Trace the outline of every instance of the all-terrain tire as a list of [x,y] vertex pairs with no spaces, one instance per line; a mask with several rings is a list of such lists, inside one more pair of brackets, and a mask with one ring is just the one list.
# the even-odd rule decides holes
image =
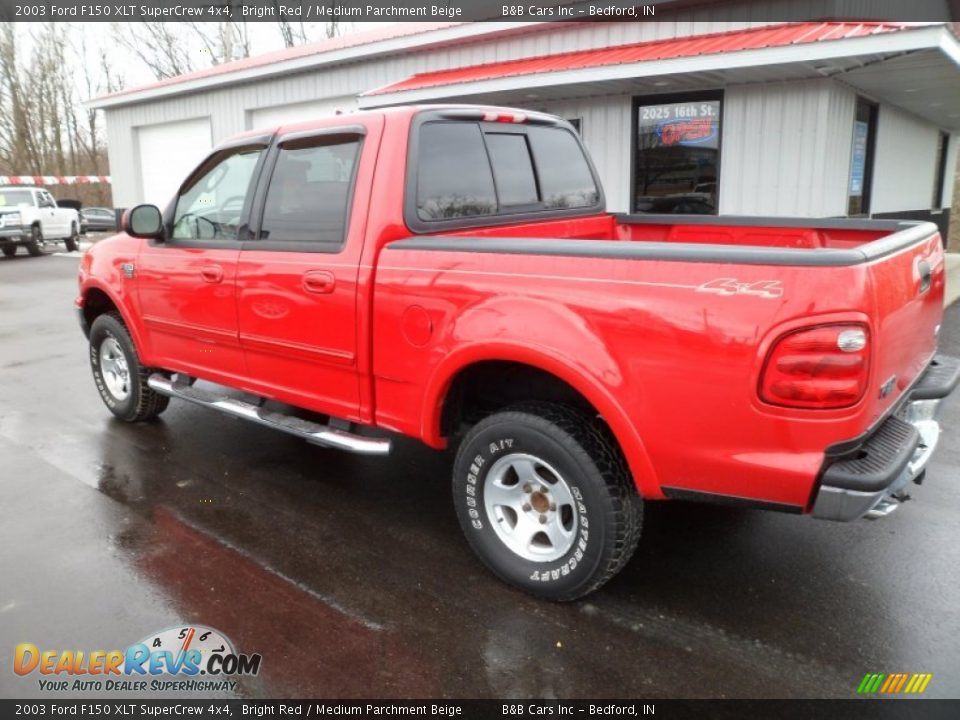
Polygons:
[[42,231],[39,225],[34,225],[31,229],[31,239],[25,244],[29,255],[35,257],[45,255],[45,246]]
[[[169,404],[169,397],[159,394],[148,386],[147,381],[153,371],[142,365],[129,332],[118,313],[107,313],[96,318],[91,327],[89,339],[90,362],[97,389],[106,406],[117,418],[132,423],[151,419],[162,413]],[[102,346],[109,342],[111,348],[119,347],[125,361],[125,368],[127,375],[126,392],[114,392],[101,364],[103,359]]]
[[69,252],[74,252],[79,250],[80,233],[77,223],[71,223],[71,235],[64,239],[65,249]]
[[[607,426],[599,417],[561,404],[538,402],[519,405],[486,417],[467,433],[457,452],[454,468],[453,487],[455,508],[467,541],[485,564],[501,579],[541,598],[558,601],[571,601],[596,590],[621,570],[634,553],[641,533],[642,503],[621,451]],[[546,529],[556,518],[563,526],[563,536],[554,532],[553,538],[573,537],[573,544],[567,549],[565,540],[553,545],[545,534],[525,545],[522,536],[536,531],[538,521]],[[524,497],[522,506],[488,505],[486,495],[489,491],[492,503],[498,503],[503,491],[530,493],[529,484],[535,492]],[[515,463],[534,482],[526,484],[511,464]],[[520,549],[511,533],[522,527]],[[573,500],[557,509],[561,497]],[[510,471],[518,480],[507,487]],[[529,475],[530,462],[538,475]]]

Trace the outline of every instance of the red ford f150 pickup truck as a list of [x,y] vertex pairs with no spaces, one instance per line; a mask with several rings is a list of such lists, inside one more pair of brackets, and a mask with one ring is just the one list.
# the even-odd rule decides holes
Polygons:
[[303,437],[314,444],[368,454],[387,454],[392,430],[437,448],[458,447],[452,480],[455,509],[472,548],[498,576],[542,598],[575,599],[599,587],[628,561],[639,539],[643,502],[672,498],[732,503],[839,520],[887,514],[921,476],[938,439],[937,404],[957,386],[960,362],[936,354],[944,291],[944,261],[940,237],[928,222],[608,215],[596,173],[573,128],[553,116],[487,107],[422,106],[359,113],[242,135],[216,148],[185,181],[168,207],[139,206],[126,213],[121,234],[97,244],[82,259],[77,306],[97,387],[108,408],[124,421],[144,421],[161,413],[174,396]]

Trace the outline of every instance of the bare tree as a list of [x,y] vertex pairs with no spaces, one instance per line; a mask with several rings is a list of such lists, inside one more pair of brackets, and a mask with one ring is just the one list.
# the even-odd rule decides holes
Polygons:
[[251,56],[251,43],[246,23],[227,21],[217,23],[184,22],[180,23],[150,22],[123,24],[114,23],[112,34],[118,44],[130,52],[142,62],[158,80],[185,74],[204,67],[213,66]]
[[[301,22],[290,22],[282,19],[277,24],[285,47],[289,48],[315,41],[308,24]],[[345,26],[349,24],[335,20],[321,24],[323,25],[322,35],[326,38],[339,37],[345,30]],[[275,1],[273,6],[278,7],[279,3]]]
[[176,29],[178,24],[158,22],[142,22],[125,24],[113,23],[112,34],[117,43],[129,51],[148,67],[154,76],[159,80],[191,72],[194,68],[194,62],[188,50],[189,45],[181,40]]
[[[116,87],[116,77],[104,56],[100,65],[88,62],[85,53],[67,40],[69,27],[63,24],[47,23],[30,27],[32,51],[28,57],[17,53],[22,44],[14,24],[0,24],[0,105],[10,110],[0,113],[0,170],[1,174],[56,175],[103,174],[106,166],[105,151],[96,113],[82,110],[83,85],[92,96]],[[101,203],[109,197],[109,187],[91,186],[83,189],[88,199]],[[62,191],[77,196],[78,187]]]
[[203,56],[203,65],[213,66],[239,59],[249,57],[251,53],[251,46],[247,24],[243,22],[239,23],[229,21],[218,23],[198,23],[192,22],[183,24],[187,31],[187,41],[193,41],[199,43]]

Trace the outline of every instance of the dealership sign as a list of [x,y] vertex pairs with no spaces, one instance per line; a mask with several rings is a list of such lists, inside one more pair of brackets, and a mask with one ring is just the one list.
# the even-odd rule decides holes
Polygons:
[[648,148],[682,146],[698,146],[716,149],[718,145],[720,110],[720,102],[714,101],[668,103],[653,105],[643,105],[638,108],[638,122],[640,135],[645,137],[644,146]]

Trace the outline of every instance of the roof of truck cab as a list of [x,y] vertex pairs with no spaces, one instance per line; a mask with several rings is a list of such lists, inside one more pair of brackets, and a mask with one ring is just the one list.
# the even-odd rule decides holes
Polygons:
[[[411,117],[422,112],[450,110],[473,110],[489,113],[543,117],[554,117],[546,113],[536,112],[503,106],[455,103],[422,103],[348,112],[342,114],[278,126],[270,126],[244,131],[225,140],[218,146],[230,146],[242,141],[259,139],[292,132],[307,132],[311,130],[350,125],[352,120],[361,121],[365,118],[381,116],[392,116]],[[560,118],[555,119],[562,122]]]

